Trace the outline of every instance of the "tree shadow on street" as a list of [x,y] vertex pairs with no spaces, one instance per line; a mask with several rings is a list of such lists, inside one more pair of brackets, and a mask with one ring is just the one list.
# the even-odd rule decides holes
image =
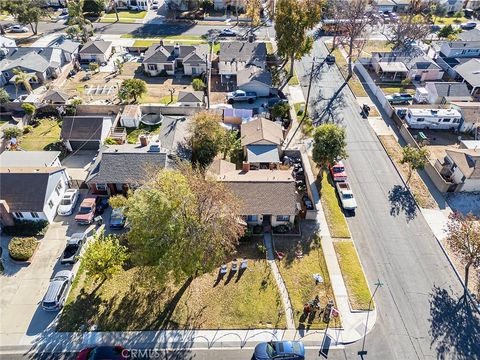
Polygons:
[[435,286],[430,296],[430,335],[432,336],[431,347],[435,346],[437,353],[437,359],[444,359],[448,358],[459,359],[478,359],[480,355],[480,316],[475,311],[472,304],[465,293],[458,299],[454,297],[446,290]]
[[389,191],[388,198],[391,204],[390,215],[393,216],[398,216],[402,211],[407,219],[407,221],[411,221],[416,217],[417,213],[417,207],[415,201],[409,191],[404,187],[400,185],[396,185]]

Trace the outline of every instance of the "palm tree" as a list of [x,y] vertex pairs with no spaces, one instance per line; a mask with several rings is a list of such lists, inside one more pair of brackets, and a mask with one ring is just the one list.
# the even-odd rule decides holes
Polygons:
[[29,95],[32,91],[32,88],[30,82],[32,80],[36,81],[37,80],[37,76],[33,74],[27,73],[17,68],[18,69],[13,69],[13,73],[15,76],[16,95],[18,95],[18,86],[22,84]]

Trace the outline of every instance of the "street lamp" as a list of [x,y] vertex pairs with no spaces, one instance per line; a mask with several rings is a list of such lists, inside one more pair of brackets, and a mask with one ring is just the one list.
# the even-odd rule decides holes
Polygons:
[[383,286],[383,283],[381,283],[379,278],[375,284],[376,286],[374,291],[369,302],[369,304],[365,328],[364,336],[362,344],[362,350],[358,352],[358,355],[362,356],[367,354],[367,350],[364,349],[366,336],[367,334],[367,329],[370,311],[371,311],[371,305],[373,301],[375,295],[379,287]]

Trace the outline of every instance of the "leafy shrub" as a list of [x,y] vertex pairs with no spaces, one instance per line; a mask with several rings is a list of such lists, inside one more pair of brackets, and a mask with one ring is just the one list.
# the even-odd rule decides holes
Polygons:
[[205,84],[201,79],[197,78],[192,80],[192,86],[195,91],[203,91],[205,87]]
[[14,260],[22,261],[26,261],[30,259],[33,255],[38,244],[36,238],[32,237],[15,237],[10,240],[8,247],[10,255]]
[[21,107],[25,112],[25,113],[29,115],[33,115],[34,114],[36,109],[35,105],[34,105],[30,103],[23,103]]
[[256,245],[258,251],[263,255],[266,253],[266,248],[263,244],[259,243],[257,243],[257,247]]
[[251,240],[253,234],[253,230],[249,225],[245,230],[245,232],[243,236],[240,239],[241,242],[246,242]]
[[32,131],[33,130],[33,126],[29,125],[26,125],[23,129],[23,134],[26,134]]
[[109,137],[105,139],[105,144],[108,145],[116,145],[119,143],[114,139]]
[[3,131],[5,139],[9,140],[13,138],[16,138],[22,134],[22,130],[17,127],[13,126],[15,127],[9,127],[4,129]]
[[19,220],[15,219],[15,226],[7,226],[3,227],[3,231],[6,235],[19,236],[35,236],[44,235],[49,222],[45,220],[34,221],[28,220]]

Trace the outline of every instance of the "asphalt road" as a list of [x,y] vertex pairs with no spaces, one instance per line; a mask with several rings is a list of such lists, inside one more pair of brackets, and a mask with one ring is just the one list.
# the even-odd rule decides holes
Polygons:
[[[368,352],[366,359],[432,359],[437,358],[480,359],[480,323],[460,297],[463,293],[463,288],[420,212],[416,208],[413,200],[403,187],[402,181],[370,126],[360,115],[360,107],[349,88],[345,87],[333,105],[330,120],[346,126],[349,157],[346,161],[348,176],[358,203],[357,214],[347,219],[362,261],[370,287],[379,279],[384,284],[378,291],[375,299],[378,311],[377,323],[366,339],[365,348]],[[311,96],[311,113],[321,113],[327,102],[344,81],[336,66],[330,67],[324,66],[319,72],[316,66]],[[306,56],[296,66],[305,95],[312,59]],[[358,342],[332,358],[358,359],[357,351],[361,349],[362,343]],[[327,51],[321,39],[316,41],[312,53],[319,58],[326,57]]]

